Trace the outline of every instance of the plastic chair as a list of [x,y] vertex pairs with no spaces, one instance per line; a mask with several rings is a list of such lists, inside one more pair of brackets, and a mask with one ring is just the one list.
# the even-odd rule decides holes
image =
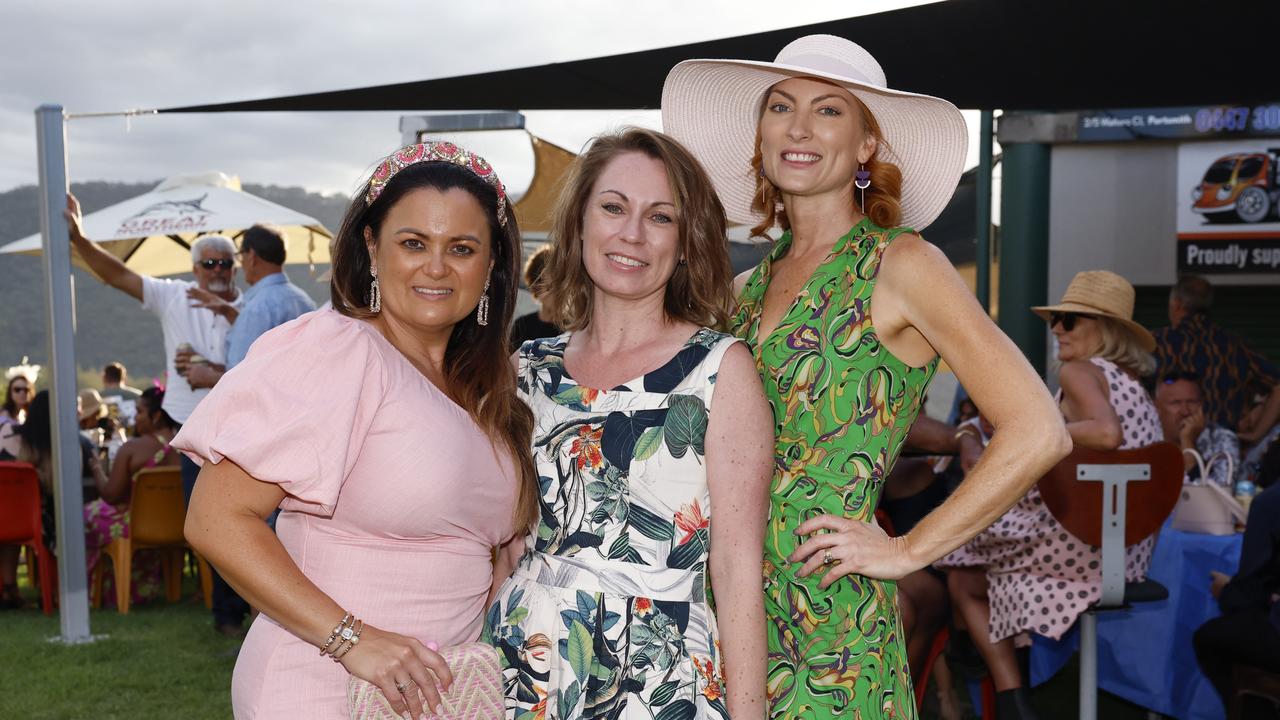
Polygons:
[[[53,615],[53,599],[56,592],[56,571],[52,554],[44,544],[42,534],[42,508],[39,481],[35,468],[31,464],[14,462],[0,462],[0,544],[21,546],[27,548],[28,570],[38,577],[43,611],[46,615]],[[37,577],[32,577],[32,585],[36,584]]]
[[[129,537],[115,538],[102,552],[112,560],[118,612],[127,614],[130,606],[132,557],[139,549],[160,549],[167,602],[177,602],[181,595],[182,559],[188,547],[183,532],[185,517],[185,505],[181,476],[178,467],[140,469],[134,476],[130,502],[130,520]],[[104,571],[101,561],[95,569],[94,588],[95,607],[100,603]]]
[[1125,577],[1125,549],[1156,533],[1173,511],[1182,490],[1183,462],[1179,447],[1166,441],[1140,448],[1107,452],[1078,448],[1039,482],[1040,492],[1049,511],[1075,537],[1101,549],[1102,573],[1102,591],[1100,601],[1080,616],[1080,719],[1093,720],[1097,717],[1097,612],[1125,609],[1132,603],[1167,600],[1168,589],[1151,579],[1129,583]]

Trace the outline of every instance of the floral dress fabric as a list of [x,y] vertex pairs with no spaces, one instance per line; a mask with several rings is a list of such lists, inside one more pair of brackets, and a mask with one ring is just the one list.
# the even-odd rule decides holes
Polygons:
[[[990,607],[989,638],[993,643],[1026,631],[1060,640],[1082,612],[1101,597],[1100,548],[1084,543],[1068,532],[1049,512],[1037,488],[1033,487],[1024,497],[991,526],[934,565],[941,568],[986,566]],[[1096,357],[1089,360],[1103,371],[1109,387],[1109,401],[1121,423],[1124,439],[1119,449],[1138,448],[1164,439],[1155,405],[1139,382],[1108,360]],[[1145,578],[1156,540],[1154,536],[1126,548],[1126,580],[1135,581]]]
[[483,638],[497,647],[502,660],[509,719],[622,718],[672,720],[727,717],[715,619],[706,594],[711,512],[706,472],[705,437],[716,373],[733,337],[702,328],[662,367],[612,390],[599,390],[578,385],[564,370],[564,353],[569,336],[526,342],[519,352],[519,390],[535,414],[534,456],[540,480],[540,521],[513,576],[504,583],[487,614]]
[[908,366],[882,346],[872,319],[871,299],[884,250],[905,228],[886,230],[865,219],[840,238],[803,287],[775,329],[766,337],[759,337],[760,317],[774,262],[785,255],[791,244],[791,233],[784,234],[745,284],[733,322],[734,332],[752,347],[775,416],[776,446],[770,517],[765,543],[765,607],[768,620],[768,689],[770,718],[915,718],[916,712],[896,598],[896,584],[850,574],[826,589],[819,588],[822,571],[801,579],[795,575],[800,566],[785,560],[800,540],[793,532],[805,520],[825,513],[871,523],[886,478],[921,407],[925,390],[936,369],[937,359],[919,368]]

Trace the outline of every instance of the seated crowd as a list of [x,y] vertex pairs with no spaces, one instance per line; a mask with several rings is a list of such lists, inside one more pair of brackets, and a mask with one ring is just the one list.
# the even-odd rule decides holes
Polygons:
[[[1218,485],[1231,493],[1243,483],[1262,492],[1251,508],[1238,576],[1211,579],[1224,614],[1196,632],[1195,647],[1205,673],[1226,701],[1231,691],[1230,663],[1245,663],[1280,673],[1280,562],[1276,479],[1280,460],[1280,369],[1209,319],[1213,287],[1201,277],[1184,277],[1172,288],[1169,304],[1170,326],[1152,332],[1133,321],[1134,288],[1123,278],[1105,270],[1077,274],[1058,305],[1036,308],[1056,342],[1056,382],[1060,407],[1075,446],[1100,450],[1135,448],[1164,440],[1185,450],[1185,481]],[[988,673],[996,689],[997,717],[1032,717],[1024,648],[1032,634],[1060,639],[1100,595],[1100,549],[1076,540],[1049,512],[1035,487],[1005,515],[960,549],[899,581],[898,595],[912,676],[923,677],[935,636],[951,627],[950,650],[932,665],[941,717],[962,717],[949,665]],[[129,533],[129,501],[134,475],[143,468],[180,465],[180,454],[169,445],[182,424],[166,410],[166,391],[158,385],[141,390],[128,386],[125,367],[113,362],[104,368],[101,388],[83,389],[78,396],[87,562],[91,574],[112,539]],[[961,389],[954,416],[945,422],[922,415],[908,433],[904,456],[886,481],[878,515],[890,534],[904,534],[945,499],[981,455],[994,430]],[[54,547],[49,394],[36,391],[39,369],[25,361],[9,371],[0,423],[0,459],[28,462],[36,467],[44,497],[46,545]],[[178,288],[189,306],[235,321],[249,307],[216,283],[205,282],[194,289]],[[159,557],[140,557],[133,566],[134,602],[158,597],[161,589]],[[18,549],[0,546],[0,607],[22,607],[17,587]],[[1136,581],[1146,575],[1158,535],[1126,550],[1126,577]],[[266,258],[256,280],[278,271],[284,257],[267,242],[248,250]],[[291,295],[292,308],[258,324],[272,327],[307,309]],[[539,252],[525,270],[534,293],[547,254]],[[199,355],[183,349],[176,360],[184,384]],[[212,267],[197,253],[207,275],[216,275],[229,251],[215,245]],[[533,313],[522,320],[531,338],[552,325]],[[215,383],[228,366],[204,359],[208,383]]]

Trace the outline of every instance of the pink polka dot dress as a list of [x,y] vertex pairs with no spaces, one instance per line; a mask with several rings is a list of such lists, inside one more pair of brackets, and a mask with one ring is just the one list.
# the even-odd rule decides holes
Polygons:
[[[989,583],[990,619],[990,639],[993,643],[1026,631],[1059,640],[1089,606],[1099,599],[1101,592],[1100,550],[1075,538],[1051,515],[1036,487],[988,528],[965,545],[936,563],[941,569],[986,566]],[[1093,357],[1090,361],[1102,370],[1109,387],[1109,400],[1123,427],[1122,449],[1142,447],[1164,438],[1154,403],[1139,382],[1108,360]],[[1126,576],[1131,582],[1144,578],[1150,564],[1155,538],[1151,537],[1126,549]]]
[[[508,460],[463,410],[424,377],[374,326],[327,309],[310,313],[265,334],[254,343],[245,361],[226,374],[198,407],[172,443],[198,463],[232,461],[256,479],[280,485],[286,494],[277,524],[278,538],[305,576],[340,605],[375,627],[445,646],[478,639],[492,577],[491,548],[511,538],[518,480]],[[231,682],[235,718],[316,718],[344,720],[350,717],[346,696],[348,672],[263,613],[256,618],[240,651]]]

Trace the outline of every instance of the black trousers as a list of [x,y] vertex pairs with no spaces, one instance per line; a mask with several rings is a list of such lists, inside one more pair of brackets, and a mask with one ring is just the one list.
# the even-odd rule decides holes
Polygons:
[[[249,606],[219,574],[210,564],[212,579],[212,612],[215,626],[228,625],[241,626],[249,611]],[[189,505],[190,500],[200,467],[183,454],[180,458],[185,497]]]
[[1233,679],[1233,664],[1244,664],[1271,671],[1280,672],[1280,634],[1270,622],[1267,613],[1260,609],[1237,612],[1219,617],[1205,623],[1194,634],[1193,643],[1198,663],[1203,673],[1214,686],[1227,708],[1234,694]]

